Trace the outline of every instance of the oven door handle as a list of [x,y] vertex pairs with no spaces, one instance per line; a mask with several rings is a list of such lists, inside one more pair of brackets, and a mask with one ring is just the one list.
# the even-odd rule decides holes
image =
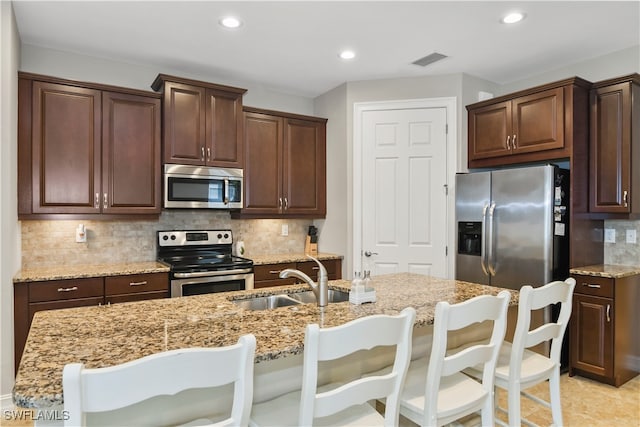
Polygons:
[[174,273],[173,277],[182,279],[183,278],[208,277],[223,276],[239,274],[247,274],[252,272],[251,269],[237,269],[235,270],[231,270],[209,271],[200,272],[180,273]]

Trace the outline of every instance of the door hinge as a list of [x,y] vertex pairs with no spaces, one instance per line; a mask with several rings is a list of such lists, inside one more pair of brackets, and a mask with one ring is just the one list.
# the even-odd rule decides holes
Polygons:
[[448,134],[448,124],[445,124],[445,134]]
[[444,184],[443,186],[445,191],[445,195],[448,196],[448,184]]
[[448,256],[448,246],[445,246],[445,256]]

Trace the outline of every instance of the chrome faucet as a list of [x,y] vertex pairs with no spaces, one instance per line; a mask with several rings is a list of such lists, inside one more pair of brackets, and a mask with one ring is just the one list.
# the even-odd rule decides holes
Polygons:
[[300,279],[309,285],[317,301],[317,305],[320,307],[324,307],[328,305],[328,277],[326,269],[319,260],[309,255],[306,256],[310,258],[316,262],[319,266],[318,279],[318,284],[314,283],[312,279],[308,275],[301,271],[293,269],[286,269],[281,271],[279,275],[280,278],[286,278],[292,276]]

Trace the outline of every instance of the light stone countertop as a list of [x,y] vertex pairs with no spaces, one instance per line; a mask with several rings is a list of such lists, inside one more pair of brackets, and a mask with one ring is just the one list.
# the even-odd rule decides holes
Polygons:
[[601,264],[597,265],[593,265],[569,269],[571,274],[575,274],[609,278],[620,278],[640,274],[640,266],[629,266],[605,264]]
[[[306,324],[317,323],[325,327],[340,325],[357,318],[373,314],[396,314],[409,305],[417,309],[416,327],[433,324],[435,304],[439,301],[460,302],[481,294],[498,294],[500,288],[407,273],[373,277],[378,302],[356,306],[348,302],[332,303],[322,310],[315,304],[305,304],[261,311],[242,310],[230,300],[260,295],[307,290],[306,285],[297,285],[117,304],[99,307],[85,307],[45,311],[35,313],[14,386],[13,399],[17,406],[32,408],[45,408],[62,404],[62,371],[65,364],[80,361],[90,368],[111,366],[163,351],[187,347],[217,347],[236,343],[240,335],[251,333],[256,336],[257,344],[255,359],[256,363],[302,354]],[[329,281],[329,288],[348,290],[351,282],[344,280]],[[517,304],[517,291],[512,291],[511,305]]]
[[13,283],[20,283],[38,281],[59,280],[111,276],[165,272],[170,271],[167,265],[154,261],[149,262],[126,263],[110,264],[84,265],[66,265],[28,269],[24,269],[17,272],[13,279]]
[[[290,254],[261,254],[246,256],[247,258],[252,259],[255,265],[273,264],[282,263],[313,261],[303,253],[292,253]],[[339,259],[343,259],[343,256],[329,253],[318,253],[318,255],[314,257],[321,261],[324,260]]]

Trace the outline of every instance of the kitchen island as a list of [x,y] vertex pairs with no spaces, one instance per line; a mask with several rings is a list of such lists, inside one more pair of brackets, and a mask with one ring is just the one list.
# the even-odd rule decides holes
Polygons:
[[[28,408],[59,408],[63,401],[62,386],[62,370],[66,363],[81,362],[92,368],[111,366],[163,351],[186,347],[212,347],[234,344],[241,334],[252,333],[257,339],[254,401],[261,401],[288,391],[301,382],[301,365],[305,327],[311,322],[326,327],[336,326],[357,318],[373,314],[396,314],[410,305],[417,310],[414,336],[430,336],[429,325],[433,325],[435,304],[439,301],[457,303],[479,295],[500,293],[501,288],[407,273],[373,277],[377,302],[355,306],[349,302],[333,303],[322,310],[314,304],[303,304],[270,310],[252,311],[239,308],[232,300],[308,289],[307,285],[297,285],[167,299],[136,302],[97,307],[87,307],[37,312],[34,317],[15,382],[13,397],[16,406]],[[351,282],[344,280],[329,281],[330,289],[349,290]],[[512,306],[517,304],[517,292],[512,291]]]

